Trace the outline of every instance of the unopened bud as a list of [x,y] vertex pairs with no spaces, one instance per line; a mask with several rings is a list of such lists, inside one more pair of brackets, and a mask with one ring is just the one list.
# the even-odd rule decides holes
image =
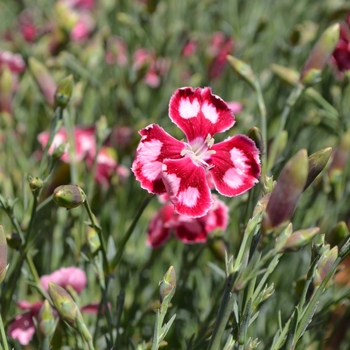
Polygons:
[[314,46],[301,72],[300,81],[303,84],[310,85],[318,82],[321,73],[324,68],[329,60],[337,44],[339,39],[340,29],[339,22],[326,29]]
[[82,204],[83,204],[86,199],[86,197],[84,191],[77,185],[64,185],[57,187],[54,191],[53,195],[53,199],[58,206],[63,207],[67,209],[70,209],[78,207]]
[[332,229],[329,235],[329,241],[332,246],[339,245],[348,235],[349,234],[349,230],[345,222],[343,221],[339,222],[332,228]]
[[91,253],[94,254],[100,249],[101,243],[98,234],[94,228],[88,226],[87,239],[90,250]]
[[10,248],[18,250],[22,243],[21,237],[16,233],[9,233],[11,234],[7,234],[6,237],[7,244]]
[[46,338],[51,338],[54,333],[57,323],[52,309],[48,300],[45,300],[43,304],[40,309],[38,317],[38,329],[41,334],[42,335]]
[[59,107],[64,108],[67,106],[72,94],[74,83],[73,77],[74,76],[70,75],[62,79],[58,84],[57,89],[55,95],[55,107]]
[[4,227],[0,225],[0,283],[3,281],[6,275],[7,269],[7,243],[5,234],[3,228]]
[[334,263],[338,256],[338,247],[336,246],[331,249],[326,250],[322,255],[319,260],[319,262],[316,271],[316,275],[314,279],[314,284],[315,286],[319,286],[322,282],[328,273],[331,269]]
[[43,187],[44,183],[41,179],[37,177],[33,177],[29,176],[29,185],[31,189],[34,193],[37,193]]
[[76,328],[76,319],[78,315],[79,311],[77,306],[70,294],[66,290],[60,286],[52,282],[49,282],[49,294],[55,307],[61,318],[69,324],[74,328]]
[[288,238],[283,246],[278,252],[280,253],[285,252],[291,252],[296,251],[305,246],[310,242],[319,231],[319,227],[314,228],[299,230],[295,232]]
[[262,155],[265,151],[264,142],[260,129],[254,126],[248,132],[247,136],[254,141],[254,142],[256,146],[259,150]]
[[308,161],[306,149],[302,149],[294,157],[290,159],[284,167],[277,181],[277,184],[271,194],[262,223],[262,228],[264,232],[269,231],[269,230],[278,226],[291,218],[304,188],[308,173]]
[[254,90],[256,89],[255,84],[256,83],[256,79],[252,70],[250,66],[244,62],[230,55],[227,55],[227,60],[233,69],[236,74],[242,79],[248,83],[253,89]]
[[162,281],[161,281],[159,286],[160,290],[160,297],[162,302],[163,302],[165,298],[170,301],[175,292],[176,284],[176,275],[175,270],[173,266],[171,266],[168,270],[164,276]]
[[308,158],[309,167],[308,176],[305,185],[304,190],[306,190],[314,180],[321,172],[325,167],[327,164],[330,157],[332,151],[332,147],[328,147],[313,154]]
[[224,262],[225,262],[225,253],[228,249],[228,248],[225,243],[222,239],[216,239],[213,243],[209,245],[210,250],[217,260]]
[[33,57],[30,57],[28,60],[30,70],[38,87],[45,99],[48,104],[53,107],[54,105],[54,99],[55,93],[57,86],[51,75],[46,67],[40,62]]
[[325,234],[321,234],[321,235],[316,236],[312,246],[313,254],[317,256],[321,256],[324,252],[326,250],[327,250],[325,243]]
[[0,111],[4,113],[12,114],[12,107],[13,85],[13,76],[11,72],[11,71],[7,65],[5,65],[2,69],[2,71],[0,77]]
[[285,67],[277,64],[271,64],[270,67],[273,73],[284,82],[292,86],[294,86],[298,84],[300,74],[295,70],[290,68]]
[[61,158],[63,154],[67,152],[67,147],[68,143],[66,142],[61,143],[58,147],[54,148],[54,149],[51,155],[53,161],[56,161]]

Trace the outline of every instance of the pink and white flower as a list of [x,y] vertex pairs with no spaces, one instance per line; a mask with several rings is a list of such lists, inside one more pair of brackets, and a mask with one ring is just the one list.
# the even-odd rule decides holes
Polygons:
[[252,140],[244,135],[236,135],[214,145],[214,135],[227,130],[234,125],[235,119],[231,110],[220,97],[213,95],[210,88],[197,88],[185,87],[177,90],[170,99],[169,108],[170,119],[183,131],[187,138],[186,142],[177,140],[167,133],[158,124],[151,124],[139,132],[142,138],[138,146],[135,159],[132,166],[132,170],[143,188],[154,194],[162,194],[167,192],[178,214],[196,218],[206,215],[213,204],[210,188],[207,181],[206,174],[210,172],[216,189],[220,194],[231,197],[239,195],[247,191],[257,183],[260,175],[260,166],[259,151]]
[[147,245],[153,248],[157,248],[164,244],[170,237],[172,230],[176,238],[187,244],[202,243],[206,242],[209,233],[216,229],[225,230],[228,223],[228,207],[221,201],[214,196],[214,204],[207,214],[199,218],[192,218],[176,213],[172,204],[167,204],[162,207],[151,220],[147,231],[148,235],[147,241]]
[[[43,303],[43,301],[32,303],[25,301],[18,301],[17,306],[25,312],[16,316],[14,320],[10,325],[8,331],[9,335],[14,339],[17,339],[23,345],[27,345],[32,339],[35,332],[35,326],[33,318],[37,318],[41,307]],[[45,275],[40,278],[41,285],[44,290],[48,292],[48,283],[53,282],[64,288],[71,287],[79,294],[85,289],[87,283],[87,279],[84,271],[79,268],[73,267],[68,267],[66,268],[61,268],[49,275]],[[97,313],[98,309],[98,305],[96,303],[92,303],[81,308],[81,312]]]

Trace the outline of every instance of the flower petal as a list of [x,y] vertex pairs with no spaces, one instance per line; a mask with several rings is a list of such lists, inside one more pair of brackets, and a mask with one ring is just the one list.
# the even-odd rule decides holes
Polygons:
[[32,318],[33,316],[31,312],[26,312],[26,313],[16,316],[12,323],[10,325],[8,331],[9,335],[14,339],[16,339],[23,345],[28,345],[29,343],[32,339],[35,332],[35,328],[34,323]]
[[178,127],[182,129],[186,136],[189,143],[196,139],[201,138],[205,140],[209,133],[212,136],[217,133],[225,131],[234,125],[235,119],[231,110],[221,98],[211,93],[211,88],[207,87],[202,89],[198,88],[194,89],[190,87],[184,87],[176,91],[170,99],[169,108],[169,114],[170,118]]
[[166,192],[162,177],[162,164],[164,159],[169,158],[175,159],[180,158],[181,151],[185,148],[185,144],[177,140],[164,131],[165,130],[156,124],[152,124],[138,132],[142,137],[137,149],[135,159],[132,166],[132,170],[137,180],[141,183],[141,187],[151,193],[158,194],[162,194]]
[[236,135],[236,136],[229,138],[224,141],[214,145],[211,149],[217,152],[211,156],[212,163],[214,166],[211,171],[216,189],[219,193],[230,197],[239,195],[247,191],[257,183],[260,175],[260,166],[259,151],[256,147],[253,141],[244,135]]
[[201,220],[195,219],[190,218],[183,215],[180,215],[177,220],[176,225],[175,232],[175,236],[182,241],[187,244],[204,243],[207,239],[207,232],[205,229],[204,224]]
[[171,219],[174,213],[174,207],[171,203],[162,207],[155,215],[151,220],[147,231],[148,235],[147,241],[147,245],[153,248],[157,248],[164,244],[168,240],[170,236],[170,231],[171,227],[167,224]]
[[208,184],[207,183],[204,169],[200,166],[196,164],[188,157],[183,157],[185,158],[175,160],[171,159],[164,160],[162,168],[163,172],[163,178],[166,189],[169,195],[170,200],[174,205],[177,213],[194,218],[200,217],[206,214],[210,208],[213,202]]
[[229,216],[228,217],[229,211],[229,209],[225,203],[220,200],[215,196],[213,196],[214,200],[214,202],[213,206],[206,216],[205,217],[205,229],[208,233],[216,229],[221,229],[222,231],[226,230],[228,222]]

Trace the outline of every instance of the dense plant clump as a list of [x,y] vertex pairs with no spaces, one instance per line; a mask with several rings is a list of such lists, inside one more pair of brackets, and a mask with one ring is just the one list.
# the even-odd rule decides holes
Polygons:
[[168,350],[323,349],[348,350],[350,279],[350,103],[350,7],[346,1],[244,1],[94,0],[0,1],[0,349],[93,349]]

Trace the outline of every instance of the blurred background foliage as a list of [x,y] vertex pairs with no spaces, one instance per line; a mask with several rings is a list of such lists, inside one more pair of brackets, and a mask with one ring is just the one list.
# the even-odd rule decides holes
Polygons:
[[[176,89],[183,86],[211,86],[213,93],[228,101],[238,101],[244,108],[237,114],[235,127],[219,139],[239,133],[246,134],[251,127],[260,125],[260,118],[255,95],[248,85],[239,79],[226,62],[226,54],[231,54],[249,64],[260,81],[267,109],[267,142],[276,135],[282,111],[291,88],[274,73],[271,64],[275,63],[300,72],[315,42],[325,28],[336,22],[345,20],[350,7],[349,2],[337,0],[266,0],[228,1],[202,0],[97,1],[88,11],[92,25],[86,37],[75,40],[71,34],[75,16],[61,5],[64,1],[12,1],[0,0],[0,50],[21,54],[27,67],[18,77],[18,89],[14,94],[10,113],[2,112],[0,136],[0,193],[5,198],[18,198],[14,213],[24,232],[30,220],[32,198],[26,177],[38,175],[42,147],[37,138],[38,134],[48,130],[54,113],[41,93],[28,66],[29,56],[44,64],[56,84],[70,73],[74,79],[73,95],[66,112],[72,125],[93,126],[104,116],[112,132],[108,142],[117,153],[118,163],[130,169],[139,139],[138,130],[151,123],[158,123],[178,140],[184,137],[168,118],[168,101]],[[154,312],[158,298],[158,283],[170,265],[174,265],[179,281],[170,312],[178,315],[166,339],[169,349],[204,349],[221,298],[225,275],[222,249],[218,251],[210,239],[207,244],[184,245],[181,241],[173,239],[157,250],[146,246],[148,222],[161,205],[154,198],[144,212],[125,248],[122,260],[109,280],[108,297],[111,307],[111,315],[115,320],[117,297],[126,294],[121,319],[121,349],[132,349],[141,340],[149,341],[153,335]],[[330,64],[324,69],[321,82],[313,87],[336,112],[336,116],[304,93],[293,108],[287,120],[285,138],[270,175],[276,179],[286,161],[301,149],[306,148],[309,155],[326,147],[337,148],[349,128],[350,94],[347,77],[340,79],[335,67]],[[88,273],[88,287],[81,296],[82,304],[102,299],[95,272],[88,258],[84,208],[67,211],[51,203],[36,215],[33,225],[34,239],[32,247],[33,261],[40,277],[62,266],[80,266]],[[93,185],[93,174],[85,163],[77,163],[78,184],[84,189],[108,246],[108,257],[112,259],[124,234],[131,223],[146,194],[131,174],[124,183],[115,175],[107,186]],[[332,245],[338,245],[342,239],[330,235],[337,222],[349,220],[349,167],[346,160],[340,178],[332,180],[326,170],[303,195],[292,220],[294,230],[318,226]],[[282,320],[287,320],[299,298],[296,281],[305,275],[310,265],[310,247],[285,255],[269,280],[275,287],[275,293],[261,306],[259,315],[249,331],[251,336],[260,340],[259,349],[268,349],[278,326],[278,311]],[[237,198],[224,198],[230,209],[229,225],[222,239],[229,254],[236,256],[245,225],[252,214],[253,206],[261,196],[259,187]],[[331,338],[336,296],[346,292],[334,283],[328,290],[322,301],[313,329],[302,338],[298,349],[321,349],[326,347],[324,339]],[[32,277],[25,263],[12,300],[38,300],[38,292],[27,283]],[[41,201],[51,194],[55,186],[70,182],[69,166],[61,161],[56,167],[42,194]],[[104,335],[107,331],[105,319],[88,316],[87,322],[98,340],[96,348],[104,348]],[[71,334],[66,330],[55,334],[54,347],[59,349],[61,342],[74,348]],[[37,30],[29,41],[21,30],[21,21],[30,21]],[[11,220],[1,211],[0,221],[7,233],[14,232]],[[337,349],[348,349],[349,333],[344,332]],[[19,312],[12,301],[5,325]],[[135,57],[135,51],[145,48],[147,58],[141,63]],[[128,131],[126,142],[122,142],[116,135],[121,126]],[[193,52],[185,55],[184,46],[193,42]],[[112,46],[115,51],[109,63],[106,55]],[[11,269],[11,261],[18,252],[11,250],[8,261]],[[347,159],[350,145],[345,145]],[[15,341],[14,348],[22,348]]]

